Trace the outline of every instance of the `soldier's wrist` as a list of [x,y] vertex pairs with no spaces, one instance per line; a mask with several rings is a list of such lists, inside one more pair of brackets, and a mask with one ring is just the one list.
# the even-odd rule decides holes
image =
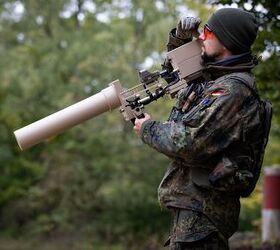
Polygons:
[[143,121],[140,131],[140,137],[143,141],[143,142],[147,143],[148,141],[149,136],[150,138],[150,130],[151,126],[156,122],[153,120],[148,120],[144,122]]
[[169,51],[181,46],[186,43],[190,42],[192,39],[193,38],[183,39],[182,39],[176,36],[176,28],[175,28],[171,30],[169,34],[169,39],[167,45],[167,47],[168,51]]

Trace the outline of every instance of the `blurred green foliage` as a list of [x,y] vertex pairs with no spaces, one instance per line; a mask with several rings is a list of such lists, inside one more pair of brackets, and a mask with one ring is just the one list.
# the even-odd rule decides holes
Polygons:
[[[201,17],[204,22],[215,9],[202,1],[196,2],[188,0],[163,1],[79,0],[40,1],[34,0],[2,0],[0,4],[0,160],[1,167],[0,186],[0,226],[2,235],[38,239],[63,238],[67,235],[74,243],[80,238],[87,238],[84,249],[90,249],[97,241],[104,245],[120,245],[115,249],[142,249],[145,244],[153,245],[155,241],[162,240],[168,233],[169,218],[167,213],[159,207],[157,200],[157,187],[168,163],[168,159],[143,145],[133,132],[131,124],[126,124],[118,112],[107,113],[69,130],[60,135],[23,152],[18,149],[13,134],[14,130],[72,104],[105,88],[109,82],[119,78],[123,86],[130,87],[138,83],[137,70],[145,68],[159,69],[164,57],[167,35],[171,27],[175,26],[180,15],[188,13]],[[279,45],[279,29],[273,27],[268,28],[264,27],[255,46],[255,52],[260,53],[268,49],[270,57],[260,64],[256,72],[261,95],[272,100],[275,112],[273,123],[273,129],[265,160],[265,165],[279,163]],[[260,216],[260,198],[245,201],[241,216],[241,230],[256,228],[254,223]],[[165,98],[147,107],[147,111],[157,119],[166,119],[173,101]]]

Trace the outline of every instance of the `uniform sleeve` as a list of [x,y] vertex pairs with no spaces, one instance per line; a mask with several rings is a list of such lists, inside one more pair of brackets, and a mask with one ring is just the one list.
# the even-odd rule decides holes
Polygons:
[[152,121],[143,124],[141,135],[143,142],[160,152],[170,157],[176,157],[181,158],[190,163],[194,162],[204,161],[215,154],[217,154],[227,147],[231,143],[240,138],[242,131],[242,106],[243,98],[239,91],[231,91],[227,88],[216,87],[208,91],[200,103],[182,116],[179,122],[170,121],[166,122]]
[[186,43],[190,42],[193,39],[181,39],[176,37],[176,28],[175,28],[171,30],[169,34],[167,46],[167,51],[170,51],[181,46]]
[[[166,47],[167,47],[167,51],[170,51],[175,49],[181,46],[186,43],[190,42],[193,39],[180,39],[176,37],[176,28],[175,28],[171,30],[169,34],[168,41]],[[166,71],[170,72],[174,69],[173,68],[171,64],[170,61],[167,60],[166,59],[162,65],[162,68],[168,70]]]

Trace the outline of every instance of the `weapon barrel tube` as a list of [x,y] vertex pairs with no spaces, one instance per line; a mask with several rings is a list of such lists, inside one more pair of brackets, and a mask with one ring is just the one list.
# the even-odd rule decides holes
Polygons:
[[67,129],[72,127],[87,120],[107,111],[112,110],[120,106],[121,102],[119,98],[119,93],[122,91],[121,86],[118,80],[117,80],[109,84],[109,86],[98,93],[68,107],[35,122],[15,131],[14,132],[17,141],[19,146],[22,150],[26,149],[50,137],[61,133]]

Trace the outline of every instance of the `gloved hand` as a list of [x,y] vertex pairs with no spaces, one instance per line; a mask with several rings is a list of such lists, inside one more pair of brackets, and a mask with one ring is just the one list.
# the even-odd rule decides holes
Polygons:
[[202,21],[198,18],[194,17],[182,17],[179,22],[177,26],[176,32],[176,36],[177,38],[185,40],[186,39],[191,39],[197,32],[198,34],[198,28],[201,22]]

